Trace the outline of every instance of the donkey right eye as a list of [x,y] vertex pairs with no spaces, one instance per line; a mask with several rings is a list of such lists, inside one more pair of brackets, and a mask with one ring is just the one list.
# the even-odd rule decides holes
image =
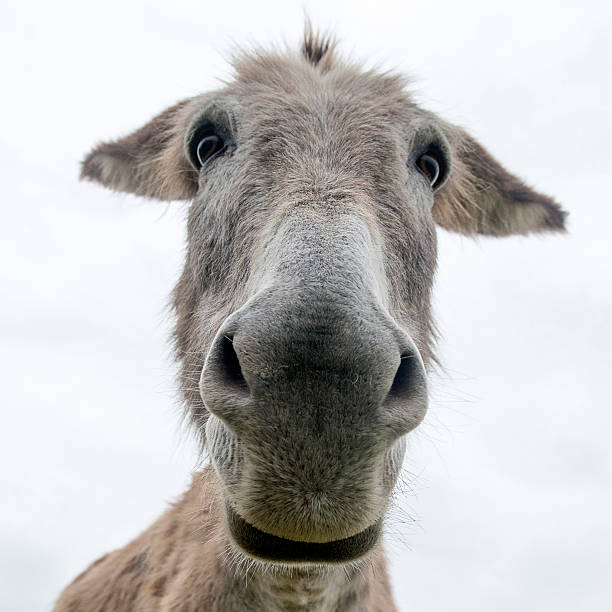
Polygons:
[[223,140],[216,135],[211,135],[204,138],[199,142],[196,153],[200,168],[206,164],[205,163],[221,151],[224,147]]
[[209,125],[204,125],[197,129],[191,139],[189,147],[189,154],[191,162],[198,171],[214,158],[225,151],[227,147],[223,138]]

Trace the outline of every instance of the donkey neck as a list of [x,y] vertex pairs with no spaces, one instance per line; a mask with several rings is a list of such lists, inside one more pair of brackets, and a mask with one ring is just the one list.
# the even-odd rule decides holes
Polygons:
[[329,612],[333,610],[364,611],[369,610],[368,602],[368,578],[352,570],[344,571],[342,567],[306,569],[302,568],[292,568],[278,569],[256,564],[249,569],[239,565],[231,570],[231,577],[228,581],[227,588],[235,598],[236,609],[263,610],[274,612],[296,612],[300,611],[319,612]]
[[180,612],[252,612],[330,612],[340,610],[344,612],[391,612],[395,610],[382,552],[379,548],[363,562],[342,566],[284,568],[255,561],[238,554],[226,536],[219,483],[213,469],[209,466],[194,476],[192,484],[186,493],[141,535],[121,549],[112,552],[97,560],[65,589],[54,608],[55,612],[65,612],[69,610],[103,610],[107,612],[160,612],[165,609]]

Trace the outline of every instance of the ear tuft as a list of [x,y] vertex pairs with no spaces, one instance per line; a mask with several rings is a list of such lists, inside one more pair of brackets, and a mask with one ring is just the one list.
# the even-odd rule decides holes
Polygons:
[[100,143],[85,157],[81,165],[80,179],[97,182],[110,189],[162,200],[191,199],[197,191],[198,178],[197,173],[185,157],[183,142],[183,137],[189,100],[185,100],[175,105],[154,118],[144,126],[125,137],[114,141]]
[[446,229],[468,235],[481,234],[497,236],[543,232],[564,232],[567,213],[551,198],[532,189],[508,171],[490,155],[486,149],[460,128],[446,124],[445,128],[450,141],[453,157],[451,176],[447,183],[436,195],[433,212],[438,224]]
[[88,153],[81,163],[80,179],[99,183],[106,187],[119,191],[129,191],[129,167],[132,161],[123,158],[123,153],[122,148],[117,142],[101,142]]

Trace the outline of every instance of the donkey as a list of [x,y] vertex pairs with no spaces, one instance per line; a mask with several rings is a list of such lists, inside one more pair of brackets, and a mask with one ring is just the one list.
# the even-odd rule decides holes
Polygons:
[[256,50],[239,54],[234,61],[235,77],[220,90],[181,101],[126,137],[97,145],[83,160],[81,177],[115,190],[163,200],[190,200],[185,267],[172,296],[176,320],[174,340],[186,410],[210,463],[195,475],[186,494],[130,544],[97,560],[66,588],[55,605],[56,612],[354,610],[387,612],[395,610],[381,545],[383,521],[404,453],[406,436],[423,420],[428,405],[427,374],[436,362],[430,297],[436,264],[436,226],[467,235],[505,235],[564,231],[565,212],[551,198],[536,192],[507,171],[464,130],[417,106],[400,76],[369,71],[341,59],[332,40],[307,28],[300,52]]

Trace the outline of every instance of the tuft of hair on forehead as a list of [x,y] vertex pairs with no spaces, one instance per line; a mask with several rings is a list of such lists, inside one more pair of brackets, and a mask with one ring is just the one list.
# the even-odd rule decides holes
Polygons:
[[303,40],[301,47],[301,54],[307,61],[314,66],[318,66],[323,62],[327,68],[333,58],[334,50],[336,46],[336,42],[331,35],[326,33],[316,32],[309,21],[306,21]]
[[265,47],[257,46],[249,48],[238,47],[232,55],[231,63],[235,72],[235,78],[238,83],[251,82],[257,82],[261,84],[272,84],[282,86],[288,69],[295,71],[299,65],[312,67],[322,74],[326,73],[340,67],[349,68],[348,64],[339,61],[335,53],[337,42],[334,36],[326,32],[315,30],[308,19],[306,20],[302,40],[297,53],[293,48],[271,46]]

